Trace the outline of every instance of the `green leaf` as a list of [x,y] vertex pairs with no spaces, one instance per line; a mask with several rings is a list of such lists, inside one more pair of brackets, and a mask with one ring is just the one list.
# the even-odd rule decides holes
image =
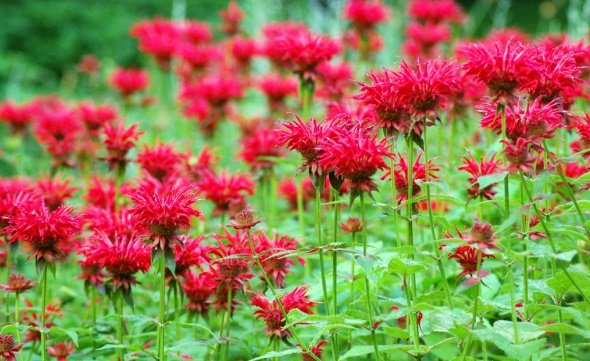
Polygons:
[[[553,277],[547,281],[548,286],[555,290],[557,294],[562,295],[568,291],[577,291],[569,277],[565,273],[564,271],[559,272]],[[569,270],[568,272],[571,277],[574,281],[582,290],[586,294],[590,294],[590,277],[586,274],[577,271],[573,271]]]
[[13,164],[9,163],[7,160],[0,158],[0,176],[5,177],[11,177],[16,175],[17,173],[16,169]]
[[569,324],[559,323],[550,324],[546,325],[540,327],[540,329],[547,332],[560,333],[578,335],[582,336],[586,338],[590,338],[590,332],[585,330],[581,329]]
[[390,272],[403,275],[410,275],[429,269],[423,264],[410,259],[402,258],[393,258],[389,263],[388,268]]
[[302,351],[301,349],[296,348],[294,349],[290,349],[282,351],[272,351],[267,353],[263,355],[250,360],[251,361],[261,360],[266,359],[279,358],[283,356],[299,353],[303,352]]
[[[519,337],[519,343],[525,342],[536,339],[544,334],[544,331],[539,329],[539,326],[533,323],[525,322],[517,322],[517,326]],[[516,341],[514,335],[514,327],[512,321],[499,320],[494,323],[493,330],[497,333],[503,336],[507,339],[516,344]]]
[[[375,352],[374,346],[370,345],[355,345],[338,360],[350,359],[371,354]],[[383,352],[394,351],[405,352],[410,350],[414,346],[410,345],[379,345],[378,348],[380,353]],[[428,348],[420,344],[419,350],[424,350]]]
[[78,336],[76,332],[71,330],[69,330],[54,326],[50,328],[48,333],[50,337],[59,338],[64,337],[64,336],[68,338],[72,341],[73,341],[76,346],[78,345]]
[[504,179],[508,173],[508,172],[504,171],[504,172],[497,173],[483,176],[477,178],[477,182],[480,188],[481,189],[485,188],[493,184],[498,183],[504,180]]

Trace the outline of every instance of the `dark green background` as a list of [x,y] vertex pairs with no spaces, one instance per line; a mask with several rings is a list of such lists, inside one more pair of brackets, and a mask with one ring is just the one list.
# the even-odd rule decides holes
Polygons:
[[[100,59],[124,65],[144,65],[146,60],[137,51],[135,41],[128,36],[128,28],[138,20],[156,16],[171,17],[175,2],[171,0],[0,0],[0,97],[5,97],[15,85],[48,90],[54,88],[68,70],[73,68],[85,53],[94,53]],[[467,32],[474,35],[485,34],[494,24],[516,26],[532,34],[569,29],[567,13],[570,1],[498,0],[460,1],[472,19]],[[245,26],[248,33],[255,34],[260,19],[284,20],[288,18],[307,21],[316,30],[328,31],[345,26],[337,16],[343,1],[317,0],[243,0],[238,2],[249,14],[256,14],[256,18],[249,16]],[[211,22],[215,30],[219,28],[218,11],[227,5],[226,0],[187,0],[186,13],[188,17]],[[542,6],[556,11],[551,20],[540,16]],[[399,9],[407,2],[401,0],[385,0],[389,5]],[[393,21],[405,21],[402,10],[394,10]],[[502,13],[502,6],[510,5],[508,13]],[[582,6],[573,1],[573,5]]]

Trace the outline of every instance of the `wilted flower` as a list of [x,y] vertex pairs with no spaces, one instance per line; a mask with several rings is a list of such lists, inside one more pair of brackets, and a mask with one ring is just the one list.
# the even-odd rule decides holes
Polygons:
[[353,217],[349,217],[345,222],[340,222],[339,225],[341,229],[345,232],[350,233],[357,233],[361,231],[362,229],[362,223],[361,219]]
[[22,347],[22,344],[16,344],[13,336],[9,334],[0,335],[0,356],[2,356],[5,361],[16,361],[16,356]]

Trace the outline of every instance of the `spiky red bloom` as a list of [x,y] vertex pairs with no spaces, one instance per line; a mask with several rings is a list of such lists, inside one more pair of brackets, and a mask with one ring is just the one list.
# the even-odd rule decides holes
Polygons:
[[577,63],[575,57],[579,52],[572,46],[568,45],[563,45],[550,48],[547,47],[535,48],[534,66],[528,69],[520,88],[529,94],[531,98],[540,98],[546,103],[558,98],[565,89],[573,88],[581,82],[579,76],[581,69]]
[[[520,137],[533,139],[544,138],[551,138],[555,130],[564,126],[564,113],[556,100],[544,104],[539,97],[533,101],[529,101],[524,109],[517,103],[505,108],[506,134],[508,138],[515,139]],[[502,124],[502,114],[497,109],[497,105],[490,103],[486,103],[478,109],[483,115],[480,126],[494,130],[497,134],[501,134]]]
[[197,200],[196,191],[191,187],[180,183],[166,184],[156,184],[152,183],[143,183],[131,194],[130,198],[135,204],[129,211],[131,215],[135,216],[135,224],[138,226],[147,230],[147,237],[151,247],[164,251],[170,248],[175,244],[180,244],[179,232],[190,227],[192,217],[200,217],[202,213],[193,207]]
[[27,280],[23,275],[17,274],[10,274],[7,284],[0,284],[0,289],[1,289],[7,292],[13,292],[19,294],[26,291],[30,289],[34,286],[36,282]]
[[276,141],[279,146],[284,145],[291,150],[294,150],[301,154],[304,159],[303,168],[307,168],[313,173],[317,173],[321,175],[324,172],[317,162],[323,151],[319,146],[328,139],[337,137],[338,126],[336,122],[328,120],[319,122],[312,118],[308,122],[304,122],[298,115],[295,120],[283,123],[281,128],[275,130],[276,134]]
[[30,104],[24,104],[18,105],[12,101],[8,100],[0,103],[0,122],[4,122],[8,124],[14,133],[20,133],[24,132],[33,121],[33,110]]
[[307,29],[300,29],[299,31],[285,32],[278,36],[271,38],[267,44],[267,48],[272,47],[274,53],[281,54],[280,58],[286,67],[296,73],[305,78],[309,78],[315,75],[316,68],[319,64],[329,61],[341,51],[340,46],[338,42],[324,35],[315,34]]
[[114,107],[106,104],[97,106],[91,102],[85,102],[80,104],[75,108],[75,112],[87,129],[92,135],[97,135],[100,130],[108,123],[114,122],[118,117],[117,109]]
[[86,194],[84,198],[89,206],[97,207],[102,209],[114,211],[116,202],[116,188],[113,180],[109,179],[104,179],[95,175],[90,180],[88,185]]
[[241,68],[244,68],[249,66],[253,58],[260,53],[260,47],[258,43],[253,39],[237,36],[231,40],[231,46],[230,50],[233,57]]
[[505,145],[503,151],[506,158],[509,163],[508,170],[511,172],[515,172],[522,171],[526,173],[532,173],[534,169],[535,158],[532,153],[532,149],[534,146],[529,139],[522,138],[518,138],[514,141],[505,140],[501,142]]
[[[275,162],[271,159],[266,158],[279,157],[283,157],[283,152],[277,142],[276,134],[273,129],[265,128],[259,128],[252,134],[249,137],[242,139],[242,148],[240,152],[240,157],[251,167],[254,172],[267,168],[272,168]],[[266,159],[260,159],[264,157]]]
[[523,83],[527,72],[534,66],[532,49],[521,44],[522,43],[509,42],[503,43],[483,43],[470,44],[459,50],[459,55],[467,60],[463,67],[468,75],[472,75],[487,86],[492,96],[500,102],[505,103],[509,102],[514,97],[514,93]]
[[[420,193],[421,189],[419,182],[423,182],[427,180],[427,176],[426,172],[428,172],[428,178],[430,181],[438,179],[437,172],[441,170],[430,160],[428,162],[428,166],[420,162],[423,153],[419,153],[414,161],[412,179],[412,197],[415,198]],[[394,169],[394,179],[397,191],[397,201],[400,203],[408,199],[408,170],[409,170],[407,158],[398,154],[398,160],[395,164]],[[392,177],[389,169],[388,172],[381,178],[383,179]]]
[[126,234],[115,234],[110,236],[103,232],[98,232],[82,247],[81,252],[86,257],[85,262],[89,264],[94,264],[106,269],[110,277],[109,281],[112,285],[114,291],[122,287],[124,292],[130,292],[132,285],[138,283],[134,275],[138,272],[147,272],[151,264],[151,254],[150,249],[143,244],[138,236],[130,236]]
[[318,89],[318,96],[331,100],[337,101],[341,100],[347,92],[347,90],[353,82],[352,83],[353,75],[353,71],[351,67],[347,62],[334,64],[330,63],[322,63],[317,68],[318,78],[320,85]]
[[[575,130],[579,137],[579,140],[575,141],[570,144],[571,149],[575,152],[581,152],[590,149],[590,114],[584,114],[584,118],[577,118],[571,127]],[[586,158],[590,157],[590,152],[587,152],[582,155]]]
[[486,199],[492,199],[496,192],[493,188],[497,185],[497,183],[493,183],[481,189],[478,183],[480,177],[499,173],[501,169],[501,162],[495,159],[496,154],[494,153],[488,160],[486,156],[481,157],[478,163],[474,157],[473,154],[469,153],[469,157],[464,157],[462,161],[463,165],[456,168],[467,172],[471,175],[468,179],[470,183],[470,187],[468,189],[469,198],[473,198],[482,197]]
[[298,85],[296,80],[292,78],[284,78],[279,75],[265,75],[259,82],[259,87],[266,96],[268,100],[268,105],[271,110],[280,110],[283,106],[286,97],[296,95],[298,91]]
[[[316,355],[314,356],[321,360],[322,356],[322,348],[329,342],[326,340],[320,340],[319,342],[314,345],[309,346],[309,351],[306,351],[302,350],[302,360],[305,361],[312,361],[316,360],[311,354]],[[302,347],[302,346],[298,344],[297,346]]]
[[[278,186],[278,191],[279,195],[283,197],[288,203],[291,210],[296,210],[298,207],[298,198],[297,191],[298,193],[297,185],[293,179],[289,178],[285,178]],[[310,178],[306,177],[302,182],[302,194],[303,206],[305,207],[308,201],[313,199],[315,196],[315,189],[313,183]]]
[[158,143],[151,148],[146,145],[142,151],[137,155],[137,161],[143,170],[152,177],[160,181],[166,180],[177,174],[180,168],[182,160],[182,155],[174,150],[172,146],[162,143]]
[[197,185],[199,189],[207,200],[215,203],[215,207],[214,214],[217,215],[228,212],[232,202],[239,202],[243,201],[246,195],[253,195],[255,183],[247,176],[238,173],[234,174],[229,174],[225,171],[221,171],[217,176],[211,173],[205,173]]
[[279,236],[278,234],[273,234],[272,240],[265,233],[259,232],[255,232],[252,236],[256,252],[259,256],[264,271],[275,287],[282,288],[284,284],[284,280],[290,270],[290,267],[296,262],[291,258],[296,258],[300,264],[304,264],[304,259],[300,257],[289,257],[289,251],[293,251],[297,249],[297,240],[286,235]]
[[68,356],[74,351],[74,342],[60,342],[48,347],[47,348],[47,353],[57,359],[57,361],[67,361]]
[[404,62],[400,65],[400,69],[395,79],[397,90],[397,96],[402,103],[410,104],[413,110],[414,116],[421,117],[427,117],[433,119],[438,117],[437,112],[440,109],[445,107],[445,100],[459,90],[458,83],[458,68],[454,63],[445,61],[431,60],[433,61],[418,62],[414,68]]
[[349,0],[346,4],[343,10],[343,17],[353,23],[358,30],[362,32],[373,28],[377,25],[387,20],[389,13],[388,8],[378,0]]
[[121,121],[116,126],[109,123],[105,125],[103,130],[105,137],[104,142],[103,142],[108,153],[106,160],[108,163],[110,169],[124,169],[128,161],[126,157],[128,151],[134,147],[135,143],[144,132],[137,131],[137,124],[133,124],[126,129],[124,125]]
[[22,344],[16,344],[14,338],[11,334],[0,335],[0,356],[2,356],[5,361],[16,361],[16,356],[22,347]]
[[[478,250],[471,246],[467,245],[458,247],[453,253],[449,253],[448,258],[451,259],[455,259],[459,263],[462,268],[462,272],[460,273],[459,277],[464,277],[468,275],[472,275],[477,272]],[[480,251],[481,253],[480,259],[480,263],[483,264],[485,258],[494,258],[494,256]],[[480,278],[483,274],[480,267],[480,272],[479,276]]]
[[214,279],[215,275],[209,271],[204,271],[197,274],[190,272],[186,272],[184,275],[184,280],[182,284],[182,288],[189,301],[185,307],[190,312],[197,312],[202,315],[206,314],[210,308],[211,302],[210,298],[214,295],[218,285]]
[[378,170],[386,169],[387,165],[384,160],[385,156],[389,158],[394,155],[388,151],[389,146],[387,138],[378,141],[376,135],[371,135],[359,128],[349,131],[340,133],[337,138],[327,140],[319,146],[323,151],[318,160],[318,164],[327,171],[333,171],[336,176],[350,180],[353,190],[364,192],[370,192],[376,189],[376,185],[371,178]]
[[106,233],[111,238],[113,238],[117,235],[126,235],[130,237],[134,236],[138,233],[143,234],[148,232],[144,229],[137,229],[138,227],[128,208],[122,208],[115,212],[111,210],[95,207],[88,207],[82,216],[88,229],[95,233]]
[[6,229],[14,234],[12,238],[24,242],[30,249],[30,258],[34,258],[38,262],[54,263],[58,261],[64,260],[70,248],[69,244],[76,236],[80,230],[80,223],[78,218],[71,215],[72,209],[62,206],[51,212],[45,205],[39,202],[21,208],[10,221],[10,226]]
[[[277,337],[281,339],[285,339],[291,335],[291,330],[282,328],[285,326],[285,320],[280,308],[276,299],[271,301],[261,295],[255,294],[251,300],[251,304],[259,309],[254,312],[255,317],[264,320],[266,327],[266,334],[272,338]],[[285,312],[288,313],[296,309],[307,314],[313,314],[311,308],[318,303],[308,300],[307,287],[297,287],[292,291],[282,296],[280,300]]]
[[110,79],[110,83],[112,87],[119,91],[124,98],[127,98],[132,95],[147,88],[150,82],[149,75],[145,70],[137,68],[128,68],[130,69],[117,68],[111,74]]
[[203,236],[198,236],[194,238],[191,238],[187,236],[182,236],[182,245],[178,244],[175,245],[175,251],[176,267],[175,271],[176,275],[185,275],[192,266],[200,267],[205,264],[209,264],[210,260],[210,254],[209,256],[210,247],[206,245],[202,245],[201,242],[206,238]]
[[69,165],[69,158],[71,154],[75,149],[81,129],[80,122],[72,110],[64,106],[61,106],[54,109],[46,109],[38,113],[35,125],[35,134],[39,142],[46,146],[47,151],[54,157],[55,161],[54,167],[65,165]]
[[47,177],[43,177],[37,181],[35,186],[37,192],[44,201],[46,206],[51,210],[54,210],[61,206],[69,199],[73,197],[78,188],[70,186],[71,179],[62,179],[58,177],[51,178]]
[[[36,192],[34,192],[27,188],[3,189],[2,184],[0,184],[0,235],[4,235],[7,239],[11,239],[9,230],[6,228],[10,225],[10,221],[21,209],[35,205],[41,202],[41,201]],[[10,184],[17,182],[12,182],[7,186],[14,186]]]
[[[377,114],[377,127],[383,129],[386,134],[390,136],[407,133],[410,131],[411,123],[411,109],[409,104],[401,102],[397,94],[397,89],[395,80],[396,74],[390,70],[386,70],[381,74],[371,72],[368,76],[372,83],[371,85],[360,83],[361,88],[360,93],[353,98],[357,100],[362,104],[372,108]],[[418,122],[412,130],[417,134],[421,134],[421,129],[422,123]]]
[[453,0],[413,0],[410,4],[408,10],[409,15],[424,22],[430,22],[437,23],[446,21],[459,23],[463,21],[465,16],[460,6]]
[[182,34],[180,26],[176,23],[167,19],[155,18],[156,19],[142,21],[133,25],[130,31],[131,35],[139,40],[139,49],[145,53],[153,56],[162,68],[167,69],[176,48],[177,43],[181,38]]
[[243,12],[234,0],[229,2],[227,9],[221,10],[220,15],[223,21],[222,27],[224,32],[229,36],[233,36],[239,32],[239,26],[244,16]]

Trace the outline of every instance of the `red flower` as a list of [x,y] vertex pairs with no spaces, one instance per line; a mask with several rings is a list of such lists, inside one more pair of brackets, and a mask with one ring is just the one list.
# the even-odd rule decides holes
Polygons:
[[[520,137],[533,139],[540,138],[551,138],[556,129],[563,127],[564,123],[563,116],[563,111],[558,105],[556,99],[544,105],[539,97],[533,101],[529,101],[525,109],[522,109],[519,102],[505,108],[506,133],[508,138],[513,139]],[[490,103],[486,103],[478,109],[483,115],[480,126],[494,130],[497,134],[501,134],[502,124],[502,114],[498,112],[497,105]]]
[[30,104],[23,104],[19,105],[9,100],[0,103],[0,122],[4,122],[8,124],[14,133],[20,133],[24,132],[27,128],[33,121],[33,110]]
[[338,137],[334,139],[327,139],[320,147],[323,151],[318,161],[319,164],[324,170],[332,172],[337,176],[350,180],[352,189],[363,192],[370,192],[376,189],[376,185],[371,178],[378,170],[386,169],[387,165],[383,158],[394,156],[388,151],[389,145],[387,139],[377,140],[376,136],[368,134],[362,129],[358,128],[350,131],[340,133]]
[[90,102],[85,102],[78,105],[75,109],[75,111],[88,131],[93,135],[97,135],[98,131],[104,127],[107,124],[113,123],[118,117],[117,109],[109,105],[103,105],[97,106]]
[[[327,340],[321,340],[316,344],[309,347],[309,352],[303,351],[302,352],[303,361],[312,361],[316,360],[309,354],[311,353],[321,360],[322,356],[322,347],[329,343],[328,342]],[[301,345],[297,345],[300,347],[301,349]]]
[[187,305],[185,306],[189,312],[197,312],[202,315],[205,315],[208,311],[211,303],[210,299],[214,294],[218,286],[217,282],[214,279],[215,275],[210,271],[204,271],[197,274],[190,272],[186,272],[184,275],[184,280],[182,284],[182,288],[189,301]]
[[329,61],[340,52],[340,46],[338,42],[324,35],[315,34],[304,28],[297,31],[287,31],[278,36],[269,39],[266,48],[272,48],[273,54],[281,54],[280,58],[287,68],[305,78],[309,78],[315,75],[317,66],[322,63]]
[[437,111],[445,106],[446,99],[460,90],[457,83],[458,79],[458,71],[457,67],[454,63],[435,61],[418,62],[413,70],[407,63],[402,62],[400,69],[394,80],[397,91],[397,96],[400,102],[410,104],[413,111],[413,115],[417,117],[438,118]]
[[254,212],[248,209],[245,209],[238,212],[233,215],[230,221],[229,227],[233,228],[237,230],[249,230],[265,219],[261,218],[256,218]]
[[575,56],[579,53],[573,46],[565,45],[550,48],[549,47],[535,48],[534,66],[530,68],[522,82],[520,88],[528,93],[532,99],[541,98],[545,104],[555,99],[559,98],[561,93],[566,89],[576,87],[581,81],[579,77],[581,69],[576,62]]
[[[279,288],[283,287],[285,278],[294,262],[289,256],[288,251],[292,251],[297,250],[297,240],[286,235],[279,236],[278,234],[274,234],[271,240],[265,233],[259,232],[255,232],[252,236],[256,252],[259,256],[264,271],[274,285]],[[300,264],[304,264],[304,259],[300,257],[296,257]]]
[[108,154],[106,158],[110,169],[114,169],[116,168],[122,170],[124,169],[128,161],[126,157],[128,151],[134,147],[136,142],[143,133],[144,132],[137,131],[137,124],[134,124],[127,128],[125,128],[124,124],[121,122],[115,126],[109,123],[105,125],[103,130],[105,137],[104,144]]
[[503,140],[504,148],[504,154],[508,163],[509,161],[508,171],[513,172],[522,171],[526,173],[533,173],[534,169],[535,158],[531,152],[531,141],[524,138],[518,138],[514,141]]
[[[477,267],[478,251],[472,246],[467,245],[458,247],[453,253],[449,253],[448,258],[451,259],[455,259],[460,265],[463,269],[459,276],[459,277],[463,277],[468,275],[472,275],[477,272]],[[481,252],[480,261],[480,269],[479,278],[483,276],[483,272],[481,270],[481,266],[486,258],[494,258],[494,256],[480,251]]]
[[[294,180],[289,178],[285,178],[278,186],[278,191],[279,195],[283,197],[288,203],[291,210],[295,210],[298,208],[298,204],[297,186]],[[302,182],[302,197],[304,209],[307,202],[315,197],[315,189],[313,183],[310,178],[306,177]]]
[[191,219],[193,216],[200,217],[202,213],[193,207],[197,199],[196,192],[190,187],[179,183],[163,185],[145,182],[136,189],[130,197],[135,204],[129,211],[131,215],[135,216],[134,220],[136,225],[147,230],[148,241],[150,242],[150,246],[163,252],[171,247],[175,244],[180,243],[179,232],[190,227]]
[[90,183],[87,188],[87,192],[84,198],[88,205],[111,211],[115,211],[116,197],[116,191],[114,182],[110,179],[103,179],[97,176],[94,176],[90,179]]
[[460,55],[468,60],[463,66],[467,74],[473,76],[480,81],[488,86],[491,94],[495,99],[502,103],[508,103],[514,96],[514,92],[523,84],[527,70],[534,66],[533,57],[533,51],[520,43],[509,42],[502,43],[497,42],[492,44],[471,44],[459,50]]
[[409,15],[424,22],[438,23],[447,21],[459,23],[463,21],[465,16],[460,6],[453,0],[413,0],[410,4],[408,10]]
[[191,238],[187,236],[182,236],[182,245],[178,244],[175,245],[175,251],[176,267],[175,271],[176,275],[180,275],[184,276],[188,271],[190,267],[195,266],[200,268],[204,264],[209,264],[210,260],[210,254],[209,256],[210,247],[201,244],[205,237],[203,236],[198,236],[194,238]]
[[17,274],[10,274],[7,284],[0,284],[0,289],[1,289],[7,292],[13,292],[19,294],[26,291],[30,289],[34,286],[36,282],[27,280],[23,275]]
[[90,54],[85,54],[80,61],[77,66],[77,70],[81,73],[88,75],[94,75],[98,72],[100,65],[100,64],[98,60],[94,55]]
[[451,32],[448,25],[429,22],[423,24],[418,22],[410,22],[405,31],[407,38],[403,45],[403,49],[405,54],[412,58],[418,59],[422,58],[427,59],[434,59],[439,55],[439,51],[437,47],[440,43],[449,41],[451,36]]
[[253,57],[258,55],[260,51],[258,43],[255,40],[238,36],[235,36],[231,41],[231,46],[230,50],[233,57],[237,62],[240,68],[245,68],[249,66]]
[[162,143],[158,143],[151,148],[146,145],[142,151],[137,155],[137,161],[143,170],[151,176],[161,182],[169,179],[176,175],[180,168],[182,160],[182,156],[174,150],[171,146]]
[[16,344],[13,336],[9,334],[0,335],[0,356],[2,356],[5,361],[16,361],[16,354],[19,352],[23,345],[21,344]]
[[203,146],[197,156],[193,157],[190,152],[185,155],[184,160],[184,164],[185,172],[190,179],[196,182],[200,181],[204,177],[206,173],[210,173],[214,172],[218,161],[219,161],[219,157],[212,153],[207,146]]
[[279,146],[275,132],[271,129],[265,128],[261,128],[254,131],[254,133],[247,138],[242,139],[242,149],[239,156],[251,167],[254,172],[264,169],[272,168],[275,162],[271,159],[267,158],[277,157],[278,158],[283,156],[283,153],[279,147]]
[[139,39],[139,49],[145,53],[154,56],[160,67],[167,69],[176,48],[178,42],[181,38],[182,34],[181,27],[177,24],[169,20],[158,18],[151,20],[142,21],[133,25],[130,31],[131,36]]
[[[29,300],[25,298],[25,302],[26,308],[23,312],[21,320],[24,324],[28,324],[31,327],[26,331],[23,343],[34,342],[39,342],[41,337],[40,328],[41,324],[40,319],[41,318],[37,307],[33,307],[33,303]],[[62,319],[63,315],[59,306],[53,303],[49,303],[46,307],[45,311],[46,315],[46,324],[43,326],[48,329],[54,326],[53,318],[58,317]]]
[[386,21],[388,17],[388,9],[378,0],[371,1],[361,0],[349,0],[346,4],[343,11],[343,17],[353,23],[356,28],[361,32],[372,29],[378,24]]
[[[35,205],[41,202],[37,193],[26,188],[2,189],[2,185],[0,183],[0,235],[4,235],[9,239],[11,234],[7,228],[9,225],[10,221],[21,209]],[[17,182],[12,182],[8,185],[20,187]]]
[[230,100],[243,98],[244,92],[242,82],[234,78],[217,74],[213,74],[202,78],[195,82],[191,83],[186,83],[182,85],[180,98],[184,100],[199,98],[205,99],[212,107],[221,108],[226,105]]
[[31,252],[30,257],[39,262],[55,263],[53,262],[64,260],[69,250],[69,244],[79,232],[80,228],[79,218],[71,216],[72,209],[62,206],[51,212],[44,204],[36,203],[21,208],[10,221],[10,225],[7,230],[14,233],[13,238],[26,243]]
[[331,100],[337,101],[342,100],[347,90],[352,83],[353,73],[351,66],[347,63],[342,63],[334,64],[325,62],[321,64],[317,67],[318,79],[320,84],[320,88],[318,88],[318,96]]
[[183,41],[177,45],[176,53],[177,57],[181,59],[190,65],[188,74],[183,73],[183,75],[188,75],[188,79],[191,75],[198,74],[214,61],[221,59],[222,55],[217,47],[203,44],[197,44],[187,41]]
[[197,44],[202,43],[206,43],[212,40],[212,33],[210,27],[208,23],[191,20],[186,20],[179,24],[179,26],[181,31],[184,39]]
[[[584,114],[584,119],[578,117],[573,124],[572,127],[578,135],[580,139],[570,144],[570,148],[575,152],[581,152],[590,149],[590,114]],[[587,152],[582,155],[586,158],[590,157],[590,152]]]
[[82,247],[81,252],[86,257],[84,263],[98,266],[105,269],[109,274],[111,283],[114,291],[122,288],[124,292],[130,292],[132,285],[136,284],[135,273],[140,272],[147,272],[151,263],[151,251],[140,240],[138,236],[131,236],[124,234],[115,234],[110,236],[103,232],[98,232]]
[[492,183],[481,190],[477,180],[483,176],[495,174],[500,172],[500,161],[495,159],[496,154],[494,153],[488,160],[485,155],[480,159],[479,164],[475,159],[471,153],[469,153],[469,157],[464,157],[462,166],[457,167],[457,169],[466,171],[471,175],[468,179],[470,183],[470,187],[468,189],[469,198],[475,198],[480,197],[491,200],[496,193],[493,189],[498,183]]
[[55,161],[54,167],[65,165],[69,165],[69,158],[71,154],[75,149],[80,134],[81,128],[80,122],[72,110],[64,106],[60,106],[54,109],[47,108],[38,112],[35,127],[35,133],[38,141],[42,144],[46,146],[46,150],[54,157]]
[[278,146],[286,145],[289,149],[294,150],[301,154],[305,160],[301,168],[307,168],[313,173],[322,174],[324,170],[319,166],[318,161],[323,151],[319,146],[329,139],[337,136],[337,131],[338,127],[335,121],[328,120],[321,122],[311,119],[306,123],[300,118],[297,115],[294,121],[283,123],[281,128],[275,130],[276,134],[276,141]]
[[231,0],[228,5],[227,9],[220,11],[220,15],[223,21],[222,27],[224,32],[229,36],[233,36],[239,32],[239,26],[244,16],[243,11],[239,7],[234,0]]
[[45,177],[38,180],[36,184],[36,190],[44,201],[46,206],[51,210],[54,210],[63,205],[65,201],[73,197],[74,193],[78,190],[78,188],[70,186],[71,179],[62,180],[58,177],[50,178],[45,178]]
[[[430,181],[438,179],[436,172],[440,171],[440,168],[436,167],[430,159],[427,166],[419,161],[422,156],[421,152],[416,158],[413,165],[412,186],[412,197],[415,198],[420,193],[421,189],[420,185],[417,181],[423,182],[427,180],[426,173],[428,171],[428,178]],[[397,201],[400,203],[408,199],[408,171],[409,169],[407,159],[398,154],[398,160],[395,164],[394,169],[394,178],[397,194]],[[390,170],[381,178],[383,179],[391,177]]]
[[223,171],[216,175],[209,173],[204,173],[202,177],[197,183],[198,188],[203,194],[206,199],[214,203],[216,207],[213,215],[217,215],[228,212],[232,202],[240,202],[245,201],[245,195],[254,195],[254,182],[248,176],[240,174],[230,174]]
[[[371,85],[360,83],[361,88],[360,93],[354,98],[362,104],[371,107],[377,114],[377,127],[383,129],[388,136],[395,136],[401,133],[409,133],[412,122],[410,121],[411,109],[409,104],[401,102],[397,94],[396,79],[397,74],[390,70],[386,70],[381,74],[371,73],[367,76],[371,79]],[[421,135],[421,129],[422,123],[414,124],[413,130],[417,135]]]
[[[261,295],[255,294],[251,300],[251,304],[259,309],[254,312],[255,318],[263,319],[266,325],[266,334],[272,338],[277,337],[281,339],[285,339],[291,335],[291,331],[287,329],[282,329],[285,325],[285,320],[280,308],[276,299],[271,301]],[[316,302],[308,300],[307,287],[297,287],[292,291],[282,296],[280,300],[285,312],[288,313],[295,309],[307,314],[311,314],[314,312],[309,308],[316,305]]]
[[52,346],[47,347],[48,354],[54,357],[59,361],[67,361],[68,356],[74,351],[74,344],[71,342],[61,342],[55,344]]
[[132,95],[147,88],[150,81],[148,73],[142,69],[128,68],[130,69],[116,68],[110,77],[110,82],[111,86],[118,90],[125,99]]

